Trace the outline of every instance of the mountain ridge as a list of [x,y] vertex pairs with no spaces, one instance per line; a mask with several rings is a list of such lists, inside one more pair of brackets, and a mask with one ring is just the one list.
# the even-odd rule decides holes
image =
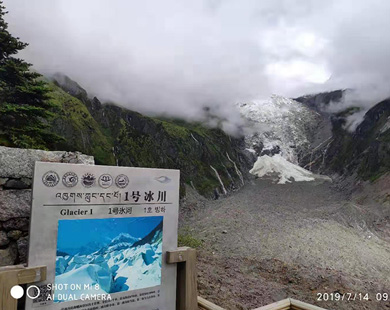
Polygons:
[[[390,97],[377,103],[373,106],[365,113],[362,121],[352,132],[344,128],[348,117],[360,111],[356,109],[347,108],[338,112],[319,112],[328,117],[332,125],[332,136],[328,143],[310,153],[302,161],[302,166],[312,161],[309,157],[319,159],[311,164],[312,168],[318,172],[327,173],[336,173],[344,178],[354,175],[363,180],[374,180],[390,170],[390,106]],[[296,99],[298,101],[321,110],[320,105],[327,104],[331,102],[340,103],[343,97],[344,90],[337,90],[337,91],[307,96],[303,96]]]
[[[104,164],[124,166],[177,169],[181,169],[181,182],[194,188],[203,195],[210,198],[217,198],[224,193],[224,187],[228,192],[238,189],[242,184],[254,162],[254,157],[245,148],[244,139],[231,137],[218,128],[208,128],[200,123],[190,123],[183,121],[147,116],[121,107],[112,103],[101,103],[97,97],[90,98],[87,92],[79,84],[68,77],[57,73],[51,79],[50,86],[54,92],[57,105],[62,114],[57,116],[53,122],[53,131],[57,133],[65,133],[66,142],[56,145],[54,149],[72,150],[76,149],[90,155],[94,155],[98,164]],[[181,196],[183,196],[185,187],[181,185]],[[216,175],[211,166],[216,169],[220,179]],[[84,137],[93,135],[89,140]]]

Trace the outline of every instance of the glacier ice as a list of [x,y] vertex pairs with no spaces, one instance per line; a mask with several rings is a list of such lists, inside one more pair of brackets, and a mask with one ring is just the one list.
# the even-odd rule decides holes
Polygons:
[[274,95],[269,99],[253,101],[248,103],[239,103],[238,107],[242,116],[251,124],[251,131],[247,134],[245,138],[248,149],[252,150],[253,146],[261,142],[264,146],[264,149],[271,149],[278,146],[281,151],[281,155],[290,162],[297,164],[299,153],[307,150],[310,145],[309,137],[312,129],[317,126],[319,119],[319,115],[303,104],[294,100],[280,96]]
[[[69,284],[67,289],[54,292],[54,299],[57,303],[61,301],[59,297],[71,294],[78,300],[82,294],[109,294],[117,292],[139,289],[161,285],[162,246],[162,228],[156,230],[144,239],[136,238],[128,234],[121,234],[112,239],[110,243],[94,252],[87,254],[79,254],[63,256],[58,255],[56,259],[56,269],[55,284]],[[69,286],[71,283],[76,284],[81,284],[81,288],[76,290],[71,290]],[[97,283],[99,290],[94,287]]]
[[258,158],[250,172],[250,173],[259,177],[265,177],[272,178],[280,184],[284,184],[293,181],[312,181],[316,179],[321,179],[325,181],[332,181],[329,177],[314,174],[298,165],[300,156],[306,153],[310,148],[310,139],[312,134],[312,130],[317,126],[320,119],[319,114],[298,101],[287,98],[281,96],[273,95],[270,99],[261,101],[254,101],[247,103],[239,103],[238,107],[242,116],[249,122],[251,129],[245,137],[248,152],[260,153]]
[[279,154],[275,154],[273,157],[266,155],[258,157],[258,158],[253,167],[250,171],[250,173],[259,177],[269,177],[274,179],[278,181],[277,184],[284,184],[293,180],[297,182],[306,181],[313,181],[316,179],[321,179],[325,181],[331,181],[330,177],[315,174],[303,168],[288,161]]
[[62,274],[65,270],[67,266],[67,262],[65,258],[61,256],[56,258],[56,274]]
[[[107,270],[97,265],[92,264],[88,264],[78,268],[62,274],[55,277],[55,282],[56,286],[63,288],[60,290],[56,290],[54,293],[54,300],[59,301],[67,298],[60,298],[60,296],[75,296],[76,299],[80,299],[82,294],[105,294],[110,291],[113,283],[113,280],[110,272]],[[76,289],[70,284],[80,285],[80,287]],[[96,284],[98,284],[98,289],[96,289]]]

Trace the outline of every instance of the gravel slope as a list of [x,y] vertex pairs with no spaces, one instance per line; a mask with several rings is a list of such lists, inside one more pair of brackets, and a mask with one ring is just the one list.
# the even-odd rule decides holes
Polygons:
[[[206,201],[189,189],[187,199],[182,203],[180,224],[182,232],[188,233],[204,242],[199,250],[198,266],[200,295],[227,309],[251,309],[277,301],[284,298],[291,297],[329,309],[390,309],[390,301],[377,303],[375,294],[381,292],[390,293],[390,244],[382,233],[375,231],[375,225],[370,225],[379,219],[384,220],[383,211],[349,201],[346,196],[330,183],[304,182],[281,185],[258,179],[251,182],[229,197],[215,201]],[[317,293],[368,293],[371,301],[317,301]]]

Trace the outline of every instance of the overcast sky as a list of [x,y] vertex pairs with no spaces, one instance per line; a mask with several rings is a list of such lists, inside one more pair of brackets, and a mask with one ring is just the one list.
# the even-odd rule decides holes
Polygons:
[[390,74],[390,0],[225,0],[173,0],[155,1],[109,0],[4,0],[9,13],[6,17],[11,32],[30,45],[21,55],[35,66],[37,70],[45,74],[60,72],[67,74],[90,92],[104,101],[110,100],[140,112],[152,112],[194,118],[200,117],[203,106],[211,106],[220,116],[226,116],[233,124],[240,121],[232,112],[231,106],[236,102],[269,97],[273,93],[292,97],[314,92],[342,88],[364,89],[362,104],[368,107],[376,100],[389,96]]

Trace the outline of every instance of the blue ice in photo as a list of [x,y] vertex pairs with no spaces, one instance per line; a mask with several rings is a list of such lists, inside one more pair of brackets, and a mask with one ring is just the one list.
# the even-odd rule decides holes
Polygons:
[[58,220],[58,229],[55,284],[63,289],[54,291],[54,301],[59,302],[69,300],[69,298],[78,299],[84,294],[109,294],[157,286],[161,284],[162,244],[163,226],[163,216],[144,217],[68,220]]

